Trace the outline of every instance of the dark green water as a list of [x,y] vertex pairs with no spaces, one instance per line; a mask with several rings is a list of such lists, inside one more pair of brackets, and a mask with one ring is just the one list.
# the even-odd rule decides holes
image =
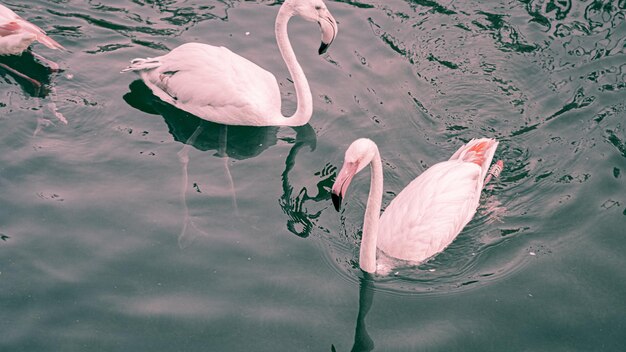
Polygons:
[[[626,127],[626,3],[622,1],[484,1],[393,1],[326,2],[340,26],[339,36],[326,56],[317,56],[318,26],[295,18],[290,24],[290,37],[313,90],[314,116],[306,128],[238,128],[209,124],[156,102],[132,74],[119,74],[131,58],[159,55],[183,43],[197,41],[226,46],[274,73],[281,87],[285,113],[295,110],[294,89],[274,43],[273,22],[279,5],[271,2],[175,1],[12,1],[3,3],[49,32],[69,52],[54,52],[38,44],[32,49],[62,66],[64,72],[49,74],[27,56],[13,63],[49,86],[40,92],[2,70],[0,76],[0,351],[332,351],[582,351],[622,351],[626,345]],[[485,191],[476,217],[448,249],[423,266],[385,278],[367,278],[357,269],[359,234],[370,178],[356,177],[343,212],[333,210],[328,191],[347,145],[360,136],[376,140],[384,160],[385,204],[427,166],[448,158],[465,140],[485,136],[501,140],[496,156],[506,164],[501,178]],[[68,119],[65,125],[53,115],[51,103]],[[185,144],[199,125],[203,131],[193,143]]]

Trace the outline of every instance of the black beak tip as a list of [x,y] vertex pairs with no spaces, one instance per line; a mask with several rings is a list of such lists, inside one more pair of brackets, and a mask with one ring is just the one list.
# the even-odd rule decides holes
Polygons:
[[341,204],[342,198],[341,196],[334,193],[331,194],[333,204],[336,210],[336,211],[340,211]]
[[330,43],[326,44],[328,43],[321,42],[321,44],[318,51],[318,54],[321,55],[325,53],[330,45]]

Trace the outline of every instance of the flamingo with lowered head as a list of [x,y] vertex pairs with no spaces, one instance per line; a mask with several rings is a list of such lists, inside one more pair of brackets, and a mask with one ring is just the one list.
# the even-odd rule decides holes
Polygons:
[[[484,138],[472,140],[457,150],[449,160],[435,164],[425,171],[396,196],[380,216],[383,188],[383,175],[380,155],[376,144],[371,140],[363,138],[354,141],[346,151],[343,165],[332,188],[332,198],[335,208],[339,210],[342,198],[355,174],[371,163],[371,186],[365,212],[360,251],[359,263],[362,270],[369,273],[388,272],[394,264],[392,258],[413,262],[421,262],[446,248],[473,217],[479,204],[479,198],[486,180],[490,179],[491,175],[497,176],[502,167],[500,160],[490,172],[489,168],[498,144],[497,140]],[[382,253],[377,266],[377,246]]]
[[292,117],[282,116],[280,91],[275,77],[269,72],[226,48],[197,43],[189,43],[181,45],[165,55],[153,58],[131,60],[131,65],[121,72],[136,71],[155,95],[165,102],[206,120],[227,125],[272,126],[299,126],[307,124],[312,114],[312,97],[308,82],[291,46],[287,33],[287,24],[290,18],[297,15],[309,21],[317,22],[320,26],[322,43],[318,53],[323,54],[337,35],[338,28],[335,20],[322,0],[285,0],[279,10],[275,23],[275,33],[279,49],[294,82],[297,100],[297,108]]

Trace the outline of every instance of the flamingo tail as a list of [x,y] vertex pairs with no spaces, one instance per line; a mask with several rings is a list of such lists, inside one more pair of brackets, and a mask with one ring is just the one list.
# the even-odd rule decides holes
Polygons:
[[457,150],[449,160],[462,160],[462,161],[475,163],[481,167],[483,177],[487,176],[489,167],[490,166],[494,155],[498,145],[498,143],[495,139],[485,138],[473,139],[469,142]]
[[48,47],[48,48],[60,50],[65,50],[65,48],[60,44],[45,34],[39,34],[37,38],[38,41]]
[[20,18],[9,23],[4,26],[3,30],[20,31],[25,31],[32,34],[36,36],[36,40],[49,48],[53,49],[62,50],[66,50],[63,46],[48,36],[47,37],[46,32],[37,26]]

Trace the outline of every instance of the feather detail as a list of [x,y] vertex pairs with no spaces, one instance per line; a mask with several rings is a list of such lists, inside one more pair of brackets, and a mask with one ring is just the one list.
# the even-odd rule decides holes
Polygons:
[[131,60],[131,64],[127,67],[120,72],[139,71],[148,70],[156,68],[162,65],[158,58],[136,58]]
[[481,180],[485,178],[498,145],[498,142],[494,139],[482,138],[480,139],[473,139],[456,151],[449,160],[462,160],[462,161],[474,163],[481,167]]
[[65,48],[46,34],[46,32],[37,26],[25,20],[6,7],[0,5],[0,54],[5,55],[15,55],[19,54],[28,48],[34,41],[38,41],[49,48],[62,50]]
[[458,149],[448,161],[435,164],[410,183],[389,205],[380,219],[380,229],[387,234],[379,233],[378,247],[388,255],[401,259],[420,262],[445,249],[462,230],[473,217],[478,206],[479,198],[484,184],[483,182],[498,145],[497,140],[486,138],[472,140]]

